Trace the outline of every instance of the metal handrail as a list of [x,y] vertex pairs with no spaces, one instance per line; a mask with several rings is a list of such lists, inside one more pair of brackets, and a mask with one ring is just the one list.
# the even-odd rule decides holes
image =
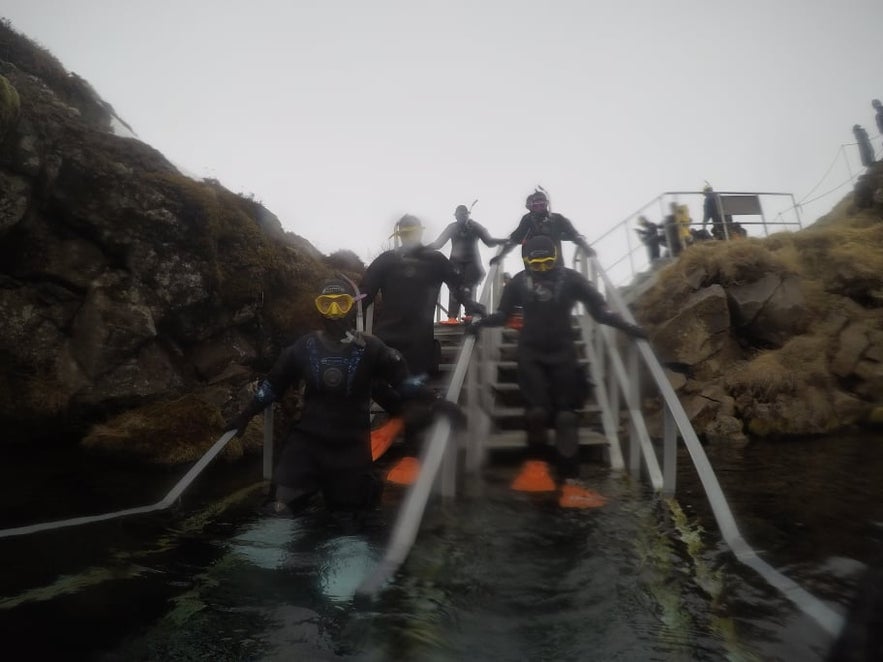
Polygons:
[[[678,433],[683,440],[698,474],[716,522],[725,540],[738,560],[754,570],[831,635],[836,637],[842,629],[844,622],[843,616],[763,560],[741,535],[725,496],[706,454],[679,399],[664,372],[662,367],[647,341],[638,340],[636,346],[640,357],[659,393],[665,407],[664,446],[663,452],[664,466],[663,492],[673,494],[676,469],[676,448]],[[591,258],[594,273],[600,277],[608,304],[625,319],[633,324],[635,320],[618,291],[595,258]],[[649,450],[641,443],[642,452]],[[656,455],[651,446],[649,451]]]
[[[451,422],[446,418],[440,418],[434,423],[420,458],[420,471],[417,479],[408,492],[394,524],[390,539],[382,559],[360,585],[356,592],[360,597],[371,598],[378,593],[406,559],[415,541],[428,500],[442,468],[443,462],[456,448],[450,444]],[[468,371],[478,368],[473,360],[475,341],[474,336],[466,336],[459,351],[445,397],[449,401],[457,403]],[[490,307],[493,288],[499,265],[492,265],[479,301],[486,307]],[[456,475],[443,476],[443,494],[451,497]],[[447,464],[452,475],[455,470],[455,463],[452,459]]]
[[224,433],[160,501],[150,505],[130,508],[98,515],[84,516],[0,530],[0,538],[20,536],[51,530],[76,526],[115,519],[132,515],[148,513],[166,509],[173,505],[181,495],[207,466],[236,434],[236,430],[231,430]]
[[[590,244],[600,249],[600,244],[612,239],[614,234],[625,235],[627,249],[624,255],[616,251],[611,261],[605,260],[605,267],[609,272],[626,261],[630,263],[627,275],[630,280],[639,272],[641,265],[653,267],[647,258],[641,256],[645,249],[640,242],[633,244],[632,223],[636,217],[658,204],[661,215],[665,218],[664,200],[671,197],[688,196],[704,196],[702,191],[664,191],[593,239]],[[778,214],[777,219],[768,221],[761,210],[761,221],[740,221],[741,226],[763,226],[764,235],[769,235],[770,226],[782,227],[795,226],[799,229],[804,227],[799,213],[800,205],[795,202],[793,194],[780,192],[715,191],[721,216],[725,216],[720,208],[721,196],[743,196],[747,195],[787,197],[791,198],[791,207]],[[790,221],[782,218],[782,214],[793,210],[796,220]],[[664,245],[668,248],[669,254],[673,254],[673,249],[667,236]],[[703,224],[699,221],[691,221],[690,226],[699,226]],[[725,224],[724,233],[729,234]]]

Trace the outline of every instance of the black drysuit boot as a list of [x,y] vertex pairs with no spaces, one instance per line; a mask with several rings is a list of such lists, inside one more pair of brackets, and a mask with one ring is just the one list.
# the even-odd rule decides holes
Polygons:
[[559,411],[556,416],[555,422],[556,434],[556,445],[558,456],[558,470],[561,479],[577,478],[579,474],[578,447],[578,415],[572,411]]

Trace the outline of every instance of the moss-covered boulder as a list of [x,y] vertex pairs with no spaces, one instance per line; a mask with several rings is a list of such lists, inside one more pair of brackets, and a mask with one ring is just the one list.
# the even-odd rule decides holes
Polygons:
[[[218,407],[207,399],[195,394],[189,394],[177,399],[158,402],[129,410],[93,427],[84,439],[82,444],[88,449],[122,458],[152,464],[171,465],[198,460],[221,435],[224,420]],[[262,435],[259,425],[252,425],[242,438],[233,438],[224,449],[221,458],[238,459],[247,451],[254,451],[262,448]]]
[[0,74],[0,141],[5,136],[12,127],[14,127],[18,120],[20,112],[20,101],[18,93],[15,88],[8,79]]
[[[338,268],[359,267],[345,255],[329,260],[302,237],[284,230],[278,218],[252,198],[233,193],[214,180],[197,181],[180,173],[161,153],[136,139],[115,135],[111,129],[112,110],[84,79],[67,71],[54,57],[0,20],[0,115],[7,129],[0,152],[0,425],[6,431],[0,444],[55,440],[75,441],[90,428],[88,447],[166,462],[192,460],[218,431],[219,418],[242,405],[234,398],[273,363],[282,348],[319,322],[312,303],[317,282]],[[186,396],[212,388],[210,404]]]

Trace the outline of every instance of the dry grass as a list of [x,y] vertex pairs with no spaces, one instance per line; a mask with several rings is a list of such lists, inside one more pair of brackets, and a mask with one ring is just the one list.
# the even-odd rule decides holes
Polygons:
[[[694,292],[714,284],[726,287],[751,282],[768,273],[799,276],[811,312],[819,316],[839,303],[830,295],[847,297],[863,306],[879,306],[883,296],[883,219],[871,211],[856,212],[846,199],[823,222],[796,233],[778,233],[767,238],[728,242],[706,242],[689,248],[677,262],[662,271],[658,282],[640,301],[641,320],[651,325],[666,321],[677,304]],[[851,214],[835,218],[835,212],[846,214]]]
[[747,394],[754,398],[769,400],[781,393],[793,393],[796,389],[799,382],[796,374],[780,362],[777,351],[764,351],[752,359],[737,366],[725,376],[725,386],[730,393],[735,396]]
[[803,335],[794,337],[778,350],[764,351],[735,367],[724,376],[724,382],[729,392],[735,396],[747,394],[756,399],[764,401],[771,401],[781,394],[792,395],[806,385],[826,386],[832,381],[827,368],[826,350],[829,342],[827,337],[815,335]]
[[730,242],[704,242],[691,247],[682,254],[678,261],[663,270],[660,274],[659,281],[641,298],[639,312],[641,320],[648,324],[658,324],[668,319],[679,302],[684,300],[695,292],[715,284],[725,287],[752,282],[768,272],[785,275],[797,273],[797,267],[792,256],[786,253],[779,255],[765,248],[762,241],[754,238]]

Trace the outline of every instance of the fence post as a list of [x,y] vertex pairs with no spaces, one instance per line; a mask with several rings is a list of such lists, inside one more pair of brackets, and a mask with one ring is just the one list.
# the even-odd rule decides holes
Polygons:
[[274,419],[273,408],[272,404],[264,410],[264,417],[263,460],[262,468],[264,480],[271,480],[273,472]]
[[473,356],[466,377],[466,404],[467,422],[465,470],[470,473],[477,472],[480,466],[483,449],[483,440],[480,436],[480,430],[479,419],[481,412],[479,405],[478,374],[481,368],[481,361],[476,358],[480,348],[477,343],[473,350]]
[[[627,371],[626,377],[628,381],[622,385],[629,395],[627,401],[640,402],[640,388],[638,376],[638,357],[637,348],[635,342],[629,342],[627,349],[625,367]],[[633,417],[629,416],[630,469],[635,475],[639,475],[641,463],[640,441]]]
[[844,161],[846,165],[847,171],[850,176],[850,181],[854,181],[854,176],[853,176],[851,167],[850,166],[848,157],[843,145],[841,145],[840,149],[843,155]]
[[664,403],[664,437],[663,460],[663,494],[670,496],[674,496],[676,489],[677,459],[677,447],[678,433],[676,424],[671,411],[668,405]]
[[801,230],[802,228],[802,222],[799,211],[799,207],[795,200],[793,194],[789,194],[791,198],[792,202],[793,209],[794,209],[797,220],[798,225]]
[[458,449],[461,439],[461,435],[460,431],[451,429],[450,435],[442,460],[442,464],[439,478],[440,484],[439,486],[442,497],[447,498],[453,498],[456,494],[457,467]]
[[758,203],[760,207],[762,224],[763,224],[765,238],[769,236],[769,233],[765,216],[762,205],[760,203],[759,196],[758,199]]

